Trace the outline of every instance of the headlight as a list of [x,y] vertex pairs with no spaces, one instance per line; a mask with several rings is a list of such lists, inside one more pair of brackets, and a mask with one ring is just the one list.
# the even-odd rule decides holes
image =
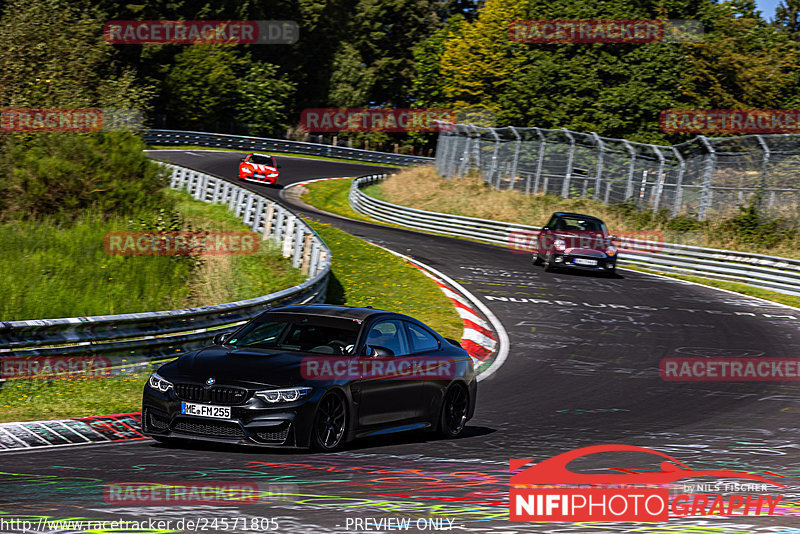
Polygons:
[[292,388],[258,391],[254,394],[269,403],[292,402],[296,401],[309,394],[312,389],[311,387],[296,387]]
[[173,387],[172,383],[162,378],[161,376],[154,372],[150,375],[149,382],[149,386],[153,389],[163,392],[167,391]]
[[243,173],[252,173],[253,171],[254,170],[248,167],[244,167],[241,169]]
[[566,243],[564,239],[554,239],[553,245],[555,250],[561,251],[565,250],[566,246]]
[[273,173],[269,173],[268,177],[273,177],[278,176],[279,173],[275,172]]
[[615,246],[611,245],[607,247],[605,253],[610,256],[616,255],[617,253],[617,249]]

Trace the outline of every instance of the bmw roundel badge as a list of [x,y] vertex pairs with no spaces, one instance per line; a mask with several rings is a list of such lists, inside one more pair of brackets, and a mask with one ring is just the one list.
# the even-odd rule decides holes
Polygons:
[[214,384],[216,382],[215,378],[211,377],[206,380],[206,385],[210,386]]

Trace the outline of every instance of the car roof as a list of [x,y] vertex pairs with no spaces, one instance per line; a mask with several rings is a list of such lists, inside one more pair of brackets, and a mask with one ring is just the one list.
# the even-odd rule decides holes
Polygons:
[[369,308],[319,304],[317,305],[296,305],[282,306],[269,309],[266,313],[276,312],[303,315],[313,315],[331,317],[335,317],[351,319],[364,320],[377,315],[390,314],[398,316],[403,315],[384,310]]
[[256,156],[271,157],[269,158],[273,157],[272,155],[264,153],[257,153],[253,152],[255,153],[251,153],[251,155]]
[[592,219],[600,221],[602,220],[594,216],[583,214],[568,212],[556,212],[552,215],[562,217],[571,217],[588,219]]

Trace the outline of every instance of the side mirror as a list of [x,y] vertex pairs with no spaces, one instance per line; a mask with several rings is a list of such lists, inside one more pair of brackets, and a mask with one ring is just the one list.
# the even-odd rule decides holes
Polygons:
[[366,345],[364,351],[364,356],[371,358],[380,357],[394,357],[394,352],[390,349],[386,347],[374,345]]
[[228,338],[229,338],[229,334],[223,333],[219,333],[221,334],[217,334],[213,337],[212,342],[216,345],[224,345]]

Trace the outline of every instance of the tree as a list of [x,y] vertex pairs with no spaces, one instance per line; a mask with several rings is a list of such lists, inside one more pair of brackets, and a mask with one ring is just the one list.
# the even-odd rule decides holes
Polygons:
[[800,41],[800,0],[782,0],[780,4],[777,6],[775,16],[773,20],[773,25],[788,34],[789,38],[795,41]]
[[288,114],[296,85],[284,77],[277,74],[278,67],[268,63],[251,63],[246,73],[240,80],[237,87],[237,97],[235,107],[236,112],[235,119],[238,123],[246,124],[251,135],[268,135],[273,134],[287,127],[288,119]]

